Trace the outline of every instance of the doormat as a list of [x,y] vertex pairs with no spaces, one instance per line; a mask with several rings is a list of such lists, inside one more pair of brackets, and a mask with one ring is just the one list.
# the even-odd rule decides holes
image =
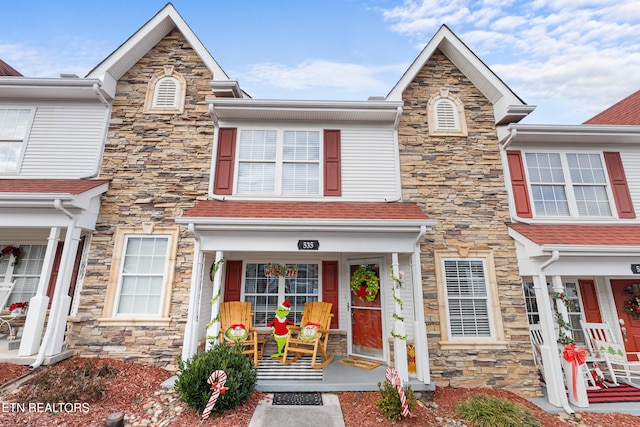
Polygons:
[[338,361],[343,364],[360,368],[370,370],[375,368],[381,365],[381,363],[376,362],[368,360],[352,357],[348,357],[338,360]]
[[317,392],[278,392],[274,394],[272,405],[295,405],[316,406],[323,405],[322,397],[321,393]]
[[587,394],[589,403],[604,403],[627,402],[640,402],[640,388],[633,387],[627,384],[621,383],[619,387],[612,387],[593,390],[587,390]]
[[260,360],[260,364],[257,368],[257,377],[258,381],[269,381],[274,380],[278,381],[289,380],[317,380],[322,381],[323,377],[323,369],[311,368],[311,358],[303,358],[290,364],[285,364],[281,363],[280,359],[266,359]]

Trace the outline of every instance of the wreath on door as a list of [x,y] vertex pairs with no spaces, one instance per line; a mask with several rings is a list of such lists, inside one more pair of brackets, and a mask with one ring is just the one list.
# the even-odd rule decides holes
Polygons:
[[630,313],[635,320],[640,320],[640,295],[635,295],[627,301],[626,300],[624,308],[626,312]]
[[373,302],[378,294],[380,286],[380,279],[374,271],[364,266],[356,270],[352,275],[350,284],[352,292],[363,301]]

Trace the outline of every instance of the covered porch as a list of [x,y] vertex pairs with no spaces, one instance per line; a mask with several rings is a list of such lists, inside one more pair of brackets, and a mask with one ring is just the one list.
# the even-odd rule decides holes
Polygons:
[[[184,360],[211,344],[210,337],[217,336],[219,326],[214,321],[207,330],[207,324],[217,317],[219,303],[226,301],[250,301],[253,305],[253,323],[262,337],[272,344],[271,328],[266,325],[274,317],[276,308],[286,299],[293,304],[288,318],[298,325],[305,301],[331,301],[333,315],[329,341],[330,351],[337,357],[354,355],[377,361],[385,366],[391,363],[409,380],[407,342],[411,342],[416,348],[415,370],[410,377],[423,384],[430,384],[422,295],[420,264],[420,242],[433,223],[415,204],[401,203],[342,202],[275,202],[223,201],[211,200],[198,204],[176,221],[186,224],[196,239],[195,258],[188,317],[182,355]],[[353,272],[364,266],[376,272],[380,279],[379,295],[370,303],[361,305],[351,287]],[[298,273],[291,277],[266,275],[273,264]],[[264,356],[269,359],[271,350],[267,349]],[[400,278],[402,287],[392,278]]]
[[[640,351],[640,320],[627,310],[628,302],[640,294],[640,269],[636,268],[640,253],[640,226],[634,224],[624,225],[600,224],[579,225],[535,224],[510,224],[510,233],[516,243],[533,345],[534,354],[543,374],[547,401],[553,406],[562,407],[571,412],[563,379],[567,372],[562,367],[562,350],[565,344],[575,344],[576,348],[584,348],[586,352],[587,368],[582,377],[585,381],[585,388],[595,388],[589,377],[594,371],[594,362],[598,364],[606,379],[612,379],[590,335],[590,328],[594,325],[608,329],[606,340],[622,347],[629,362],[638,362],[637,356],[632,353]],[[637,387],[640,387],[640,371],[638,374]]]
[[[70,356],[74,353],[64,345],[65,332],[69,315],[73,310],[74,295],[80,290],[76,288],[81,273],[82,257],[86,240],[95,226],[101,195],[107,190],[108,182],[104,180],[51,180],[8,179],[0,181],[0,241],[4,253],[0,258],[0,283],[7,285],[10,290],[0,310],[3,323],[0,327],[0,361],[35,366],[56,362]],[[19,316],[12,317],[8,310],[14,305],[27,305],[26,312]]]

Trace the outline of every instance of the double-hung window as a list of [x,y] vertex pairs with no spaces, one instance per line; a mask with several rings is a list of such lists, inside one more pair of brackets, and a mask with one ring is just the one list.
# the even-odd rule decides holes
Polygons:
[[611,206],[609,201],[607,177],[601,153],[526,153],[525,158],[535,212],[537,216],[558,217],[578,216],[585,217],[608,217],[612,216]]
[[159,316],[161,312],[161,305],[165,280],[169,243],[169,238],[165,236],[128,236],[125,243],[124,259],[121,266],[119,290],[115,311],[116,315],[142,315]]
[[[0,260],[0,282],[14,282],[15,285],[7,303],[8,306],[13,303],[29,301],[36,293],[44,261],[46,245],[20,245],[20,256],[18,260],[12,255],[4,255]],[[0,307],[1,310],[6,307]]]
[[254,130],[246,129],[241,131],[239,139],[237,189],[238,194],[249,195],[320,195],[320,131],[292,130]]
[[[319,295],[319,265],[312,263],[277,265],[276,270],[270,263],[246,263],[244,278],[244,301],[251,302],[254,315],[253,322],[255,327],[265,327],[269,321],[274,318],[274,313],[280,303],[287,299],[292,303],[288,318],[296,324],[300,323],[305,303],[318,301]],[[272,274],[274,270],[283,272],[281,274]],[[295,271],[295,274],[288,275],[287,271]]]
[[484,259],[443,259],[444,275],[444,281],[451,339],[486,338],[492,337],[490,314],[490,305]]
[[0,108],[0,173],[11,172],[16,172],[18,169],[18,165],[25,146],[28,131],[33,114],[33,109],[4,109]]

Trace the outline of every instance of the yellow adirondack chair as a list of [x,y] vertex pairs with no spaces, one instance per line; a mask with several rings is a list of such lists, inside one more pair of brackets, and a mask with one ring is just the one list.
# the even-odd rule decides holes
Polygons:
[[[304,355],[311,355],[312,359],[311,367],[320,369],[326,366],[333,360],[334,356],[327,355],[327,348],[329,336],[329,331],[332,314],[331,313],[332,304],[327,302],[306,302],[304,308],[300,326],[289,326],[289,332],[285,346],[282,362],[286,364],[292,363],[300,359]],[[317,358],[319,351],[323,358],[323,363],[317,364]],[[295,353],[294,358],[290,359],[287,358],[289,353]]]
[[231,301],[233,302],[225,302],[220,304],[220,314],[219,318],[220,324],[219,342],[229,345],[243,345],[243,353],[251,357],[255,367],[259,365],[258,357],[259,353],[258,336],[257,331],[252,324],[253,315],[251,302]]

